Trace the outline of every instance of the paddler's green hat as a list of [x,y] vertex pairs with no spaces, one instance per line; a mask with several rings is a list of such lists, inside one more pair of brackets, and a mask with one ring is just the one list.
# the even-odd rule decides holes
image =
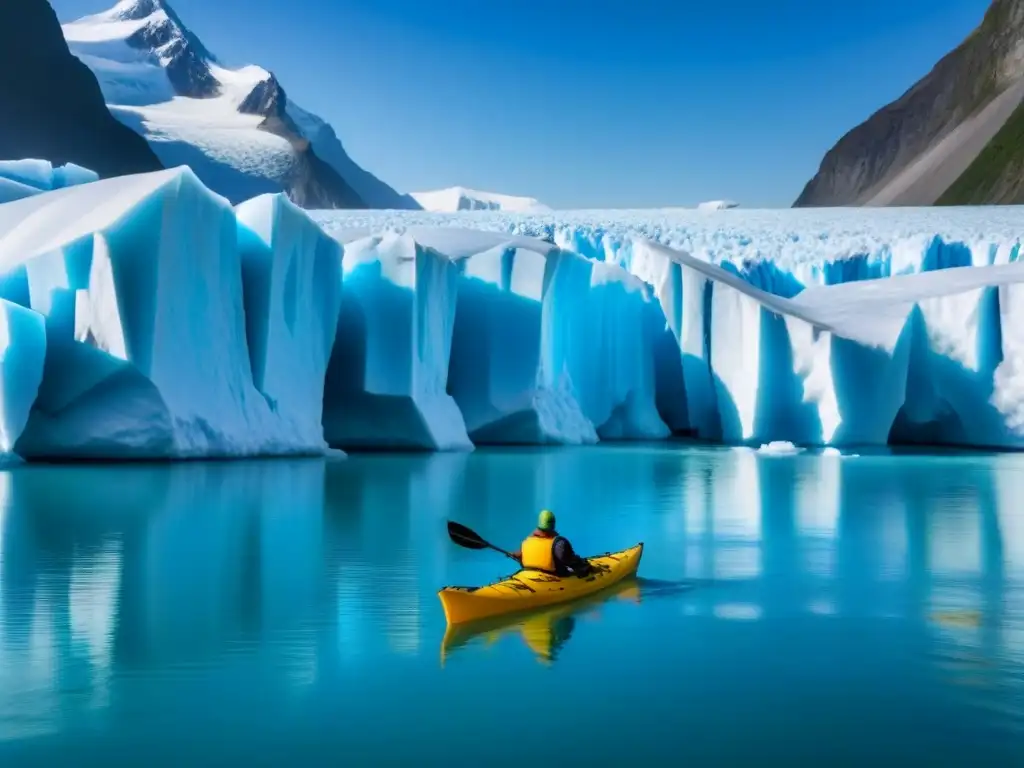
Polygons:
[[545,531],[552,531],[555,529],[556,521],[555,515],[549,510],[545,509],[540,512],[538,520],[538,529]]

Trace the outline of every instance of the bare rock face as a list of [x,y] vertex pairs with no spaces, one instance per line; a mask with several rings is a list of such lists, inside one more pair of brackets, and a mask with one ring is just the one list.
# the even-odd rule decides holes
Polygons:
[[309,209],[366,209],[367,205],[338,172],[316,155],[311,144],[287,112],[288,95],[272,73],[269,78],[256,85],[239,107],[239,111],[248,114],[262,115],[264,119],[260,125],[261,129],[278,135],[288,140],[296,151],[298,159],[289,183],[288,195],[297,205]]
[[55,13],[45,0],[0,1],[0,159],[43,158],[56,165],[71,162],[95,171],[102,177],[160,170],[162,165],[145,140],[113,117],[105,104],[98,82],[90,70],[70,53]]
[[[794,205],[798,207],[859,205],[870,203],[876,193],[912,164],[1020,82],[1024,73],[1024,0],[994,0],[979,27],[895,102],[887,105],[842,137],[825,156],[816,175],[808,183]],[[1020,99],[1013,92],[1013,103],[965,126],[969,131],[985,131],[983,141],[971,143],[968,136],[953,137],[949,142],[961,148],[941,154],[966,168],[982,155],[994,135],[1008,121]],[[894,195],[884,204],[925,205],[938,201],[959,176],[959,165],[956,174],[925,175],[903,195]]]

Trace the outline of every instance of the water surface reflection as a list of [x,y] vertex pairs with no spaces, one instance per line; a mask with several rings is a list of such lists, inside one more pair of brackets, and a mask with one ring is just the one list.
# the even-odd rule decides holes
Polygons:
[[[305,757],[322,761],[318,748],[412,760],[444,752],[429,733],[444,729],[445,712],[487,713],[495,687],[527,684],[547,666],[575,686],[612,673],[637,679],[636,701],[658,708],[659,738],[679,755],[740,757],[741,748],[709,740],[717,726],[744,724],[763,754],[796,755],[765,729],[807,740],[790,722],[811,721],[834,728],[834,745],[807,745],[804,755],[829,755],[848,733],[852,750],[864,750],[842,719],[860,716],[876,729],[912,727],[901,706],[935,729],[955,712],[962,732],[934,735],[948,755],[1000,759],[1024,732],[1024,520],[1019,500],[1024,483],[1024,456],[897,457],[765,456],[746,450],[603,447],[589,450],[482,451],[469,455],[351,457],[343,462],[297,461],[114,467],[26,467],[0,474],[0,753],[60,759],[69,744],[103,760],[120,744],[160,745],[155,761],[268,758],[305,737]],[[556,509],[561,527],[581,551],[601,552],[642,539],[647,544],[639,578],[593,600],[462,632],[447,632],[435,591],[442,585],[487,582],[509,571],[500,556],[454,548],[444,532],[446,518],[468,524],[499,545],[516,546],[541,506]],[[581,722],[574,748],[582,755],[611,754],[629,738],[650,740],[651,724],[625,718],[616,734],[595,734]],[[417,719],[403,746],[389,743],[375,719]],[[708,732],[683,744],[673,734],[676,721]],[[896,739],[916,756],[926,740]],[[784,708],[789,721],[769,715]],[[186,744],[172,735],[194,733]]]

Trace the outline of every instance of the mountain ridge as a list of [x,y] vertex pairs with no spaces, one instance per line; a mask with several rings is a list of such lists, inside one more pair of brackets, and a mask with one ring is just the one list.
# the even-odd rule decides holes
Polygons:
[[235,203],[265,192],[284,191],[295,203],[308,208],[416,208],[412,200],[398,193],[352,161],[333,132],[321,118],[291,103],[274,73],[257,66],[229,68],[209,50],[165,0],[122,0],[110,9],[64,24],[63,31],[73,52],[96,73],[113,115],[144,136],[168,165],[189,164],[205,184]]

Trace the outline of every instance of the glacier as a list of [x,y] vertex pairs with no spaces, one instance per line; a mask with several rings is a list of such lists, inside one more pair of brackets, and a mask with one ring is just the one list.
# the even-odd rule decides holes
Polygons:
[[316,212],[312,215],[329,231],[352,227],[403,232],[429,227],[462,228],[542,239],[557,248],[625,269],[649,287],[661,308],[650,319],[657,411],[672,431],[729,443],[763,444],[782,439],[800,445],[848,446],[916,442],[1001,448],[1022,447],[1015,371],[1019,365],[1011,322],[1020,250],[1019,210],[1012,207],[957,209],[730,211],[727,219],[702,210],[583,211],[531,214],[476,212],[470,215],[380,212]]
[[[100,181],[73,170],[66,177],[29,162],[20,166],[18,179],[52,189],[0,205],[1,458],[122,460],[325,454],[329,449],[467,451],[478,445],[587,445],[603,440],[657,440],[676,434],[726,444],[848,447],[919,443],[1008,449],[1024,446],[1024,270],[1013,218],[1007,210],[961,210],[932,212],[787,212],[732,211],[725,217],[699,211],[646,212],[643,217],[583,212],[528,215],[308,212],[276,193],[231,206],[185,167]],[[725,244],[719,251],[694,253],[677,245],[684,238]],[[790,237],[809,219],[821,227]],[[764,258],[786,241],[784,255]]]

